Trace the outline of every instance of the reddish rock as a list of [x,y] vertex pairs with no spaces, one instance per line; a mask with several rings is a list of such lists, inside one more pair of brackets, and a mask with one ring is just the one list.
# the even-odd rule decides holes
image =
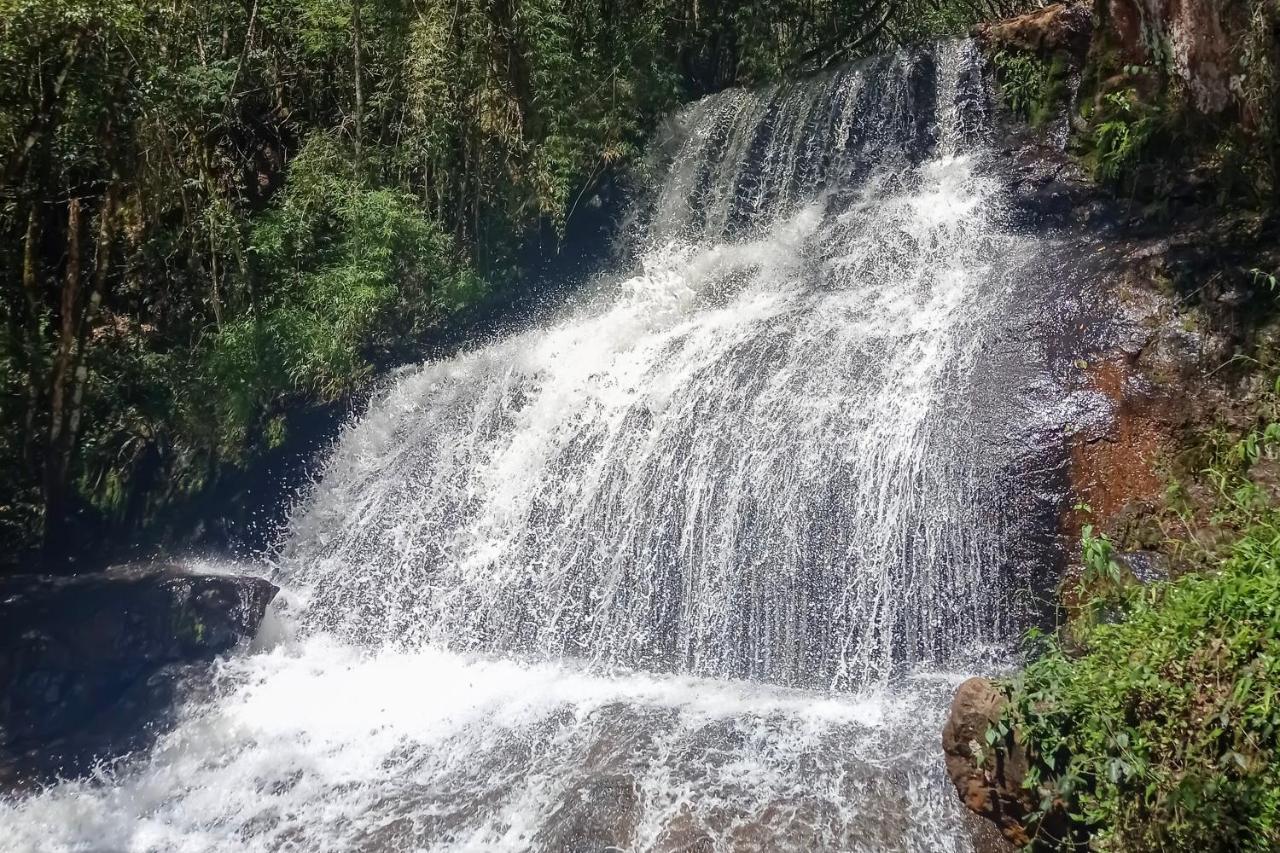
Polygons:
[[997,49],[1010,48],[1046,56],[1062,52],[1081,62],[1089,48],[1092,31],[1092,21],[1089,9],[1084,6],[1060,3],[1047,6],[1023,15],[998,21],[980,24],[974,30],[973,34],[984,46]]
[[[1184,85],[1196,109],[1208,115],[1220,112],[1232,103],[1232,77],[1246,71],[1239,63],[1239,40],[1245,36],[1244,24],[1232,18],[1230,8],[1214,0],[1098,0],[1099,40],[1126,65],[1161,66]],[[1082,64],[1094,37],[1095,14],[1088,6],[1075,3],[1056,3],[1016,17],[977,25],[972,34],[988,49],[1013,49],[1042,55],[1065,54]],[[1152,44],[1163,45],[1168,55],[1152,56],[1149,49]],[[1126,77],[1130,85],[1144,84],[1145,77]]]
[[[1007,700],[990,680],[983,678],[971,678],[960,685],[956,692],[942,735],[947,772],[961,799],[969,810],[992,822],[1009,842],[1018,846],[1027,845],[1031,836],[1025,823],[1034,806],[1023,786],[1028,767],[1025,753],[1008,737],[999,750],[987,747],[986,732],[999,720]],[[975,747],[983,752],[981,764],[977,759]]]
[[[1195,107],[1202,113],[1214,114],[1228,107],[1232,100],[1232,76],[1247,72],[1239,63],[1239,42],[1246,34],[1247,24],[1225,4],[1211,0],[1105,0],[1099,7],[1109,42],[1126,63],[1163,67],[1185,86]],[[1151,55],[1152,44],[1162,45],[1162,56]]]

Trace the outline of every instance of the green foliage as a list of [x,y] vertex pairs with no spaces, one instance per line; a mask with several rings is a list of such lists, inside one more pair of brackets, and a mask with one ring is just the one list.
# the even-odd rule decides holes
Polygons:
[[1249,273],[1255,287],[1265,287],[1268,291],[1275,292],[1277,288],[1277,276],[1258,268],[1250,268]]
[[1113,555],[1113,545],[1105,535],[1096,534],[1092,524],[1084,524],[1081,534],[1082,557],[1084,566],[1084,582],[1092,584],[1109,584],[1116,585],[1121,582],[1121,570]]
[[451,237],[421,213],[413,198],[398,190],[371,187],[353,172],[348,155],[330,137],[314,136],[291,165],[287,186],[280,203],[254,223],[248,243],[259,279],[278,283],[269,295],[215,332],[205,362],[224,454],[241,444],[256,423],[273,424],[275,444],[281,439],[279,421],[263,419],[291,397],[328,403],[356,390],[374,367],[372,359],[419,338],[440,318],[474,302],[482,292],[481,282],[461,264]]
[[1008,107],[1034,127],[1044,126],[1066,101],[1067,65],[1063,57],[1055,56],[1047,61],[1027,52],[1012,50],[1000,50],[991,57],[996,70],[1001,96]]
[[[1134,34],[1127,23],[1109,20],[1115,9],[1098,7],[1102,18],[1097,27],[1079,92],[1082,108],[1077,146],[1099,179],[1114,184],[1158,212],[1167,206],[1172,190],[1193,176],[1201,181],[1207,178],[1218,192],[1218,203],[1229,207],[1274,210],[1280,195],[1276,190],[1280,166],[1280,84],[1280,51],[1277,46],[1280,6],[1272,0],[1241,0],[1216,18],[1231,49],[1227,69],[1215,64],[1177,63],[1174,55],[1198,39],[1193,30],[1178,31],[1177,16],[1160,13],[1143,18]],[[1136,48],[1141,61],[1133,62]]]
[[1095,171],[1100,180],[1117,184],[1141,163],[1147,147],[1160,126],[1158,113],[1139,104],[1134,90],[1127,90],[1109,93],[1103,97],[1101,107],[1093,115],[1093,147]]
[[[1224,443],[1207,473],[1217,496],[1216,522],[1240,531],[1211,571],[1187,574],[1169,582],[1123,588],[1118,619],[1074,626],[1073,638],[1079,649],[1070,652],[1053,642],[1007,687],[1011,700],[1008,721],[1033,760],[1026,785],[1035,793],[1043,813],[1058,807],[1091,830],[1095,849],[1133,851],[1190,850],[1274,850],[1280,843],[1280,509],[1248,472],[1259,460],[1280,457],[1280,425],[1273,424],[1234,443]],[[1109,543],[1090,532],[1085,538],[1085,563],[1094,574],[1114,572]]]
[[360,392],[378,367],[411,358],[463,308],[522,286],[530,237],[554,243],[594,195],[618,180],[660,118],[684,100],[734,84],[759,82],[969,26],[980,16],[1012,12],[1014,3],[737,0],[727,3],[431,0],[0,0],[0,286],[8,312],[0,345],[0,417],[21,427],[0,443],[0,550],[12,554],[40,539],[57,544],[57,523],[75,517],[82,542],[92,520],[125,536],[288,440],[295,417]]

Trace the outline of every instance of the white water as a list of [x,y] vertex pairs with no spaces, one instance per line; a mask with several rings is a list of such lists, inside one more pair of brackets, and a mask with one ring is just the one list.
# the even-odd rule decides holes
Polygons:
[[894,733],[939,696],[946,683],[925,679],[891,696],[841,697],[674,676],[598,676],[559,664],[523,665],[496,659],[469,659],[432,649],[367,653],[329,638],[313,638],[298,648],[280,649],[224,663],[216,677],[214,705],[195,702],[142,768],[124,778],[70,783],[16,807],[4,818],[8,849],[151,850],[598,850],[625,838],[625,849],[679,850],[703,837],[715,838],[718,850],[939,849],[953,845],[920,815],[948,811],[951,805],[927,768],[899,766],[898,752],[911,747]]
[[1001,231],[996,190],[981,176],[982,132],[968,45],[946,45],[933,63],[897,56],[779,92],[723,94],[683,115],[638,246],[638,272],[605,282],[549,324],[402,374],[343,437],[314,496],[298,514],[279,568],[281,639],[221,664],[152,753],[120,769],[0,806],[0,833],[18,850],[961,850],[967,845],[936,751],[944,697],[974,659],[1007,640],[996,466],[967,435],[968,390],[993,314],[1005,305],[1033,247]]

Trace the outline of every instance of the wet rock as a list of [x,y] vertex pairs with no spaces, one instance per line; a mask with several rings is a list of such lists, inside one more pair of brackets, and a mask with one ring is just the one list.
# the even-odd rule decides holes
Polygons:
[[1133,581],[1142,585],[1167,581],[1172,577],[1172,561],[1168,555],[1153,550],[1142,550],[1116,553],[1114,559]]
[[1009,213],[1015,223],[1030,229],[1058,228],[1081,226],[1100,233],[1117,219],[1114,203],[1108,201],[1081,166],[1056,142],[1015,122],[1003,128],[1003,146],[993,176],[1008,187]]
[[1113,358],[1086,366],[1081,380],[1104,401],[1109,416],[1106,430],[1101,436],[1081,435],[1072,443],[1070,475],[1071,494],[1077,502],[1089,506],[1088,511],[1073,510],[1064,520],[1064,531],[1075,539],[1086,522],[1108,533],[1114,531],[1120,518],[1132,508],[1154,505],[1163,493],[1165,482],[1157,470],[1157,463],[1167,451],[1178,413],[1170,410],[1171,401],[1154,398],[1143,376],[1137,376],[1124,358]]
[[964,811],[964,817],[965,827],[973,846],[974,853],[1014,853],[1018,848],[1004,837],[993,823],[970,811]]
[[208,661],[254,635],[277,588],[260,578],[212,575],[189,575],[168,566],[134,566],[74,577],[14,576],[0,579],[0,783],[12,784],[48,772],[74,773],[89,755],[111,755],[133,747],[158,706],[171,702],[178,675],[188,666]]
[[568,791],[536,839],[538,848],[550,850],[625,850],[631,847],[638,815],[639,791],[635,780],[628,775],[618,775],[584,779]]
[[999,751],[987,746],[986,732],[999,721],[1007,700],[992,682],[984,678],[969,678],[957,688],[942,735],[947,773],[961,799],[969,810],[993,823],[1007,841],[1018,846],[1024,846],[1031,838],[1026,822],[1035,805],[1022,786],[1029,766],[1025,754],[1010,738]]

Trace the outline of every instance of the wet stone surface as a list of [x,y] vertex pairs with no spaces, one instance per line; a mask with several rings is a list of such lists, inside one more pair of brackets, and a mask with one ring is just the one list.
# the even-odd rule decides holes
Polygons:
[[178,684],[216,657],[254,634],[277,588],[260,578],[189,575],[167,566],[130,566],[92,575],[63,577],[29,575],[0,578],[0,786],[30,786],[52,775],[73,776],[83,772],[92,760],[107,759],[146,743],[148,731],[174,700]]

